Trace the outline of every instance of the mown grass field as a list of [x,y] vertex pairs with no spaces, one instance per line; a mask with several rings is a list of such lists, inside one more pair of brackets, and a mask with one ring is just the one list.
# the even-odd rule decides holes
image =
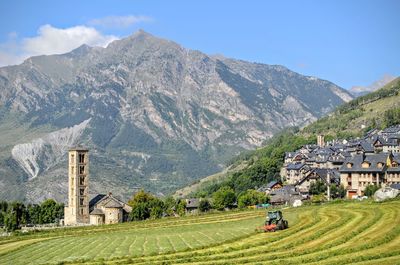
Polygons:
[[159,220],[107,226],[57,230],[26,236],[3,238],[0,242],[0,264],[75,264],[79,263],[98,264],[400,264],[400,200],[382,203],[366,202],[353,202],[285,209],[284,214],[289,221],[290,229],[272,233],[256,233],[255,228],[263,223],[265,212],[260,210],[255,211],[233,212],[214,214],[192,217]]

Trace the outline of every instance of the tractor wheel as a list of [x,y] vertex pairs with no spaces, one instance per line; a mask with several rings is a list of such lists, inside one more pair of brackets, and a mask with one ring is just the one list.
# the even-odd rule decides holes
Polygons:
[[283,221],[281,220],[279,220],[277,224],[278,231],[279,230],[283,230],[285,225]]
[[287,219],[286,221],[285,219],[284,222],[285,229],[289,228],[288,223]]

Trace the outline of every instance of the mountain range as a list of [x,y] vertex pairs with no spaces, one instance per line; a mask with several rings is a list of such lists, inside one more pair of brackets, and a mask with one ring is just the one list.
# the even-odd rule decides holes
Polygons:
[[76,145],[84,145],[90,149],[90,194],[111,191],[126,199],[139,187],[163,195],[203,177],[219,171],[226,161],[243,150],[256,148],[276,133],[288,126],[303,126],[328,113],[340,104],[350,101],[353,97],[349,92],[328,81],[296,73],[283,66],[256,63],[217,56],[210,56],[199,51],[187,49],[174,42],[159,38],[140,30],[131,36],[112,42],[106,48],[82,46],[66,54],[31,57],[19,65],[0,68],[0,166],[0,199],[19,199],[31,202],[39,202],[46,198],[53,198],[65,202],[67,191],[67,149]]
[[369,93],[377,90],[383,87],[387,84],[394,80],[397,77],[387,74],[385,74],[382,78],[378,80],[367,86],[354,86],[349,89],[349,92],[353,94],[356,97],[368,94]]

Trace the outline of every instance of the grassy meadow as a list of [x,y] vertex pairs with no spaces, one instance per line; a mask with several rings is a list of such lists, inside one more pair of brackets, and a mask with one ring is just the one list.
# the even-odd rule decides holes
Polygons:
[[96,227],[85,227],[45,231],[34,234],[16,236],[0,239],[0,264],[78,264],[82,263],[95,264],[378,264],[400,264],[400,200],[382,203],[366,202],[353,202],[333,203],[320,206],[307,206],[296,208],[284,209],[284,217],[289,220],[289,229],[270,233],[256,233],[255,228],[263,223],[265,210],[254,210],[235,212],[218,213],[206,215],[138,222]]

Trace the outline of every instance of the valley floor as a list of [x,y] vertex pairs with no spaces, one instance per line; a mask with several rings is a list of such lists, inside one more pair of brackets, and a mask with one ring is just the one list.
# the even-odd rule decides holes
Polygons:
[[163,219],[155,221],[135,222],[108,226],[65,229],[46,231],[32,235],[0,239],[0,264],[75,264],[79,263],[100,264],[272,264],[400,264],[400,200],[382,203],[366,202],[350,202],[284,209],[284,217],[289,220],[289,229],[272,233],[256,233],[255,228],[263,224],[265,211],[261,210],[221,213],[172,219]]

